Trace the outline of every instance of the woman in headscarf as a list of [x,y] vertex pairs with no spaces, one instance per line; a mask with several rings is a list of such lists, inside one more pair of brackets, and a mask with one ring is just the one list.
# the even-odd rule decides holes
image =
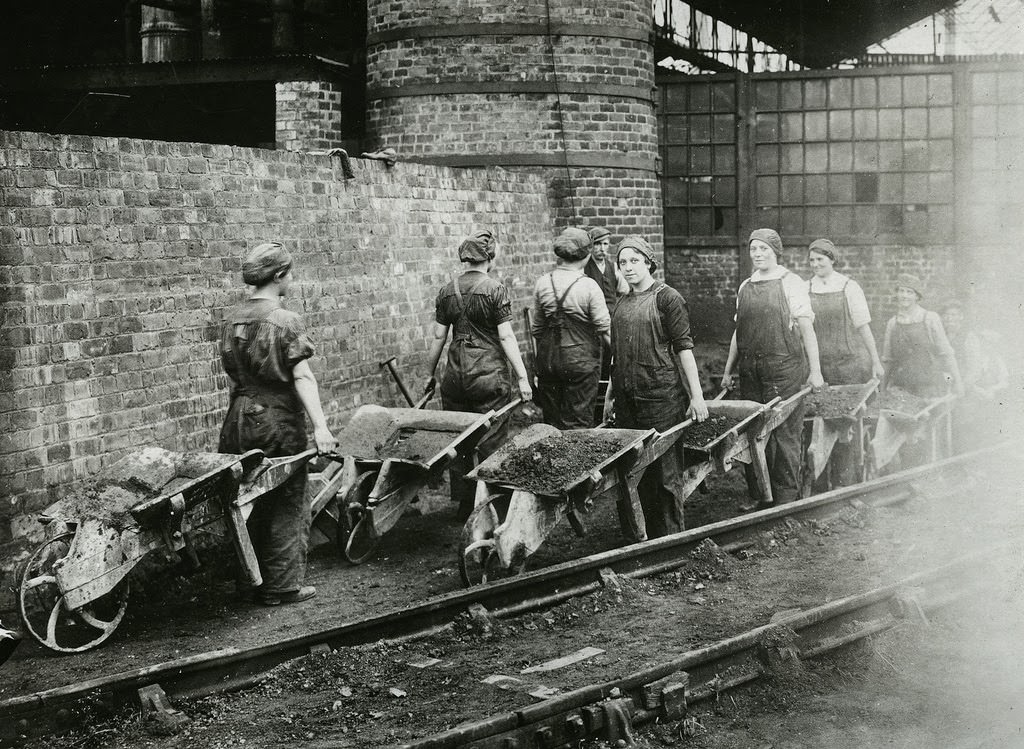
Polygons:
[[886,369],[881,388],[898,387],[920,397],[933,398],[945,395],[952,386],[958,395],[963,395],[963,385],[953,349],[945,333],[941,319],[936,312],[924,309],[919,303],[923,296],[923,285],[918,277],[905,273],[898,275],[896,282],[897,314],[887,322],[883,346],[882,359]]
[[863,384],[873,377],[880,380],[884,371],[870,324],[871,318],[864,292],[856,281],[835,270],[839,258],[834,244],[829,239],[817,239],[809,245],[808,260],[814,274],[808,282],[811,306],[814,314],[814,330],[818,344],[822,375],[825,382],[831,385]]
[[[686,302],[678,292],[652,276],[657,267],[654,251],[647,241],[639,237],[626,237],[617,245],[616,262],[631,291],[620,298],[612,315],[612,394],[616,427],[664,431],[688,418],[703,422],[708,416],[695,359]],[[678,442],[647,468],[637,487],[649,537],[658,537],[684,530],[683,501],[680,484],[684,465],[681,446]]]
[[557,258],[557,268],[539,278],[535,285],[531,333],[537,344],[536,366],[538,385],[537,400],[543,411],[545,422],[562,430],[594,427],[594,409],[600,375],[602,341],[606,347],[610,345],[610,318],[602,290],[594,280],[584,274],[583,267],[590,258],[590,234],[578,228],[567,228],[554,240],[554,252]]
[[[243,281],[255,288],[249,299],[230,310],[225,316],[220,342],[221,361],[232,385],[230,405],[220,435],[218,451],[236,454],[258,448],[271,458],[292,455],[305,451],[307,442],[305,418],[308,414],[313,426],[316,446],[319,454],[332,453],[338,445],[327,424],[319,398],[317,382],[307,361],[315,352],[300,315],[284,309],[281,302],[292,282],[292,257],[280,243],[264,243],[253,249],[242,264]],[[303,586],[311,512],[305,495],[307,470],[303,467],[283,484],[257,501],[248,521],[249,532],[258,558],[263,584],[255,591],[256,601],[268,605],[304,601],[316,594],[314,586]]]
[[[496,257],[496,244],[491,231],[482,230],[462,242],[458,250],[459,260],[467,266],[466,272],[451,281],[440,290],[435,301],[435,322],[433,339],[428,357],[428,371],[432,380],[450,331],[452,339],[440,388],[443,407],[447,410],[483,413],[503,407],[512,400],[514,388],[523,400],[532,399],[532,390],[512,325],[511,301],[506,287],[488,275]],[[475,483],[464,478],[472,468],[472,460],[467,457],[451,461],[449,471],[452,500],[458,503],[458,519],[467,520],[474,507]],[[504,440],[507,434],[507,421],[478,445],[477,452],[481,459],[491,454]]]
[[[741,396],[745,399],[765,403],[776,397],[787,398],[796,394],[807,384],[817,388],[823,386],[817,342],[813,325],[814,316],[805,283],[780,264],[783,248],[780,236],[773,229],[761,228],[751,232],[748,245],[753,271],[750,278],[743,281],[737,293],[736,328],[732,337],[722,385],[731,390],[735,383],[733,374],[738,364]],[[799,404],[787,419],[773,430],[766,446],[766,456],[773,499],[776,504],[793,501],[799,497],[801,448],[804,407]],[[752,466],[746,465],[745,470],[750,498],[758,505],[765,505],[768,499],[762,496]]]

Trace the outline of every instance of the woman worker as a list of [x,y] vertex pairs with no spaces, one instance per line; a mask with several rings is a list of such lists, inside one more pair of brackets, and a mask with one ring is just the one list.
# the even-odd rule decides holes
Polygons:
[[[737,294],[736,328],[732,337],[722,384],[725,389],[732,389],[735,383],[733,373],[738,364],[742,398],[763,403],[777,397],[785,399],[795,394],[806,384],[816,387],[824,386],[813,324],[814,318],[806,283],[779,264],[783,249],[781,238],[775,230],[763,228],[751,232],[748,244],[753,270],[750,278],[742,282]],[[766,446],[766,458],[774,503],[784,503],[798,499],[800,484],[801,438],[805,408],[799,404],[787,419],[773,430]],[[753,468],[747,464],[745,470],[750,498],[759,505],[765,505],[768,498],[761,496]]]
[[[616,248],[617,264],[630,288],[630,292],[620,298],[612,315],[612,344],[613,348],[612,389],[616,427],[665,431],[689,417],[703,422],[708,416],[694,354],[686,302],[678,292],[651,277],[656,268],[654,251],[645,239],[627,236]],[[683,530],[683,499],[679,486],[683,465],[681,445],[677,444],[647,468],[637,487],[649,537],[663,536]]]
[[535,285],[531,332],[537,343],[537,400],[544,413],[544,421],[560,429],[590,428],[594,426],[595,404],[600,376],[602,345],[610,346],[610,318],[602,290],[594,280],[584,275],[583,268],[590,258],[590,234],[578,228],[567,228],[554,240],[554,252],[558,259],[556,269],[542,276]]
[[[328,427],[319,399],[317,383],[307,361],[315,352],[299,315],[283,308],[280,299],[286,295],[292,282],[292,257],[280,243],[264,243],[253,249],[242,264],[243,281],[256,288],[249,299],[228,311],[224,321],[220,343],[221,362],[231,381],[230,405],[219,438],[218,452],[238,454],[258,447],[269,457],[294,455],[307,449],[305,415],[311,419],[317,451],[321,454],[333,452],[338,444]],[[315,595],[315,587],[303,585],[311,513],[306,498],[306,467],[301,468],[281,486],[257,501],[247,524],[258,559],[263,584],[255,591],[255,601],[267,605],[305,601]]]
[[865,296],[859,284],[833,268],[838,260],[835,245],[828,239],[817,239],[809,245],[808,258],[813,274],[808,284],[813,315],[813,325],[818,345],[821,370],[824,381],[832,385],[861,384],[873,377],[881,380],[884,371],[870,326],[871,318]]
[[897,314],[887,322],[883,345],[882,360],[886,369],[881,388],[898,387],[920,397],[933,398],[945,395],[951,384],[958,395],[963,395],[963,385],[953,349],[947,338],[939,314],[925,309],[919,303],[923,296],[923,284],[915,275],[903,273],[898,275],[896,283]]
[[[513,387],[512,369],[518,384],[519,396],[526,400],[532,399],[532,391],[512,325],[511,301],[506,287],[488,275],[496,256],[496,244],[491,231],[483,230],[464,240],[458,250],[459,260],[467,266],[467,270],[444,286],[436,297],[433,339],[428,357],[428,371],[432,380],[450,330],[454,330],[441,385],[442,405],[447,410],[483,413],[498,409],[511,402]],[[449,474],[451,499],[458,503],[457,518],[465,522],[474,508],[475,484],[464,477],[472,468],[471,457],[460,457],[450,463]],[[482,460],[490,454],[505,440],[508,423],[504,423],[478,445],[477,451]]]

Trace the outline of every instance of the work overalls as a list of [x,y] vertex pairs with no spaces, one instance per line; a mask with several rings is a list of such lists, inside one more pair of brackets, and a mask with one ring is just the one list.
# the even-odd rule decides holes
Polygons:
[[[612,374],[616,427],[664,431],[684,420],[688,406],[688,398],[657,307],[657,293],[667,286],[657,283],[646,291],[630,293],[619,298],[612,316],[614,359]],[[654,538],[683,530],[683,499],[680,492],[681,474],[684,466],[681,443],[677,443],[647,468],[637,487],[649,537]]]
[[943,368],[924,319],[913,323],[900,323],[897,319],[893,327],[889,350],[890,356],[888,386],[897,387],[919,396],[929,398],[942,396],[948,390]]
[[[262,449],[268,457],[290,456],[304,451],[307,446],[304,411],[293,382],[270,382],[256,377],[250,358],[250,339],[273,328],[265,319],[248,316],[243,308],[236,308],[234,316],[225,322],[225,332],[238,370],[233,375],[234,382],[229,408],[219,437],[218,452],[239,454],[251,449]],[[304,465],[279,487],[257,500],[246,524],[258,559],[263,582],[260,590],[263,595],[283,594],[300,590],[305,573],[310,521],[310,512],[306,497],[307,470]]]
[[[509,403],[513,384],[510,366],[502,348],[496,330],[487,330],[467,318],[465,296],[470,296],[489,279],[485,274],[463,274],[452,281],[459,311],[458,316],[452,326],[452,340],[448,350],[447,364],[440,388],[443,407],[447,410],[482,413],[499,409]],[[451,501],[458,502],[458,518],[465,520],[473,510],[476,486],[475,482],[465,479],[465,475],[474,467],[472,455],[451,460],[449,471]],[[492,453],[505,441],[508,430],[508,422],[506,418],[480,442],[476,451],[481,461]],[[462,283],[472,284],[463,290]]]
[[861,339],[852,324],[846,294],[846,283],[841,290],[830,292],[810,292],[810,299],[814,317],[814,328],[818,344],[821,370],[824,381],[831,385],[861,384],[871,378],[870,359]]
[[564,302],[573,287],[584,275],[574,279],[559,297],[555,288],[553,276],[549,276],[556,306],[555,312],[545,316],[543,329],[538,339],[537,359],[538,401],[543,411],[545,422],[561,429],[591,428],[594,424],[594,403],[597,393],[600,374],[601,347],[592,325],[565,312]]
[[[584,267],[584,273],[595,281],[600,287],[610,314],[614,310],[618,297],[618,279],[616,275],[614,262],[606,258],[604,272],[599,268],[592,256]],[[608,379],[610,374],[611,348],[602,343],[600,379]]]
[[[807,380],[809,372],[799,332],[792,323],[782,278],[759,281],[747,281],[739,290],[736,337],[739,360],[740,390],[743,399],[764,403],[776,397],[787,398],[799,391]],[[766,445],[766,458],[774,503],[789,502],[799,498],[802,429],[805,407],[800,403],[785,421],[773,430]],[[767,499],[760,495],[753,467],[748,464],[745,468],[748,490],[752,499],[760,503]]]

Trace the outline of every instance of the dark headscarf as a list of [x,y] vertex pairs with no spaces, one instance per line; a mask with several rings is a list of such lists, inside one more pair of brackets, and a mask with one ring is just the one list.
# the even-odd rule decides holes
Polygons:
[[568,227],[554,241],[553,249],[557,257],[570,261],[577,261],[587,257],[592,243],[591,236],[588,232],[578,228]]
[[748,248],[751,241],[759,240],[769,245],[773,250],[775,254],[777,262],[782,263],[783,244],[780,236],[775,230],[768,228],[759,228],[751,232],[748,242]]
[[493,259],[496,253],[494,235],[490,230],[484,229],[476,232],[470,237],[463,241],[458,251],[460,262],[483,262]]
[[616,249],[616,263],[619,256],[624,249],[632,249],[640,254],[650,263],[651,271],[655,271],[657,267],[654,250],[648,242],[641,237],[632,237],[626,236],[618,245]]
[[292,263],[292,257],[282,244],[277,242],[262,243],[251,250],[243,261],[242,268],[243,279],[246,284],[256,286],[262,286],[272,280],[276,274],[291,267]]
[[831,240],[824,238],[820,238],[813,241],[808,248],[808,252],[814,252],[827,257],[835,264],[838,260],[838,255],[834,244]]
[[896,285],[897,289],[902,287],[911,289],[916,293],[919,299],[923,298],[923,284],[920,278],[915,275],[907,273],[902,273],[897,276]]

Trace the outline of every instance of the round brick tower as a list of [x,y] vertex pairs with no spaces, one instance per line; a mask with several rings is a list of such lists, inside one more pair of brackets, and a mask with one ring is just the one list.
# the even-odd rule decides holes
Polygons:
[[643,234],[661,251],[662,239],[660,184],[656,175],[657,131],[654,110],[654,62],[650,36],[652,24],[650,0],[615,0],[587,4],[566,0],[369,0],[367,54],[367,134],[371,147],[394,147],[402,158],[457,167],[492,166],[543,172],[550,179],[552,212],[558,224],[604,224],[617,239],[626,234]]

